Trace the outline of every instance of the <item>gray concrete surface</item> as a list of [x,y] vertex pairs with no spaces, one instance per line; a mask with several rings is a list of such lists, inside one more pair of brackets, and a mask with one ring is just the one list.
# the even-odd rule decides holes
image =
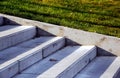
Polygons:
[[[68,46],[60,50],[46,58],[30,67],[22,72],[20,73],[22,74],[19,74],[12,78],[28,78],[26,77],[33,78],[37,78],[40,74],[44,74],[44,72],[45,72],[56,65],[58,63],[63,64],[59,62],[62,60],[65,60],[66,58],[67,57],[72,57],[70,58],[68,59],[71,60],[72,58],[73,57],[69,56],[74,53],[76,53],[76,51],[77,51],[82,47],[80,46]],[[90,63],[87,61],[88,59],[92,60],[93,58],[94,56],[95,58],[96,52],[92,51],[95,53],[91,53],[93,54],[88,56],[90,57],[86,57],[86,60],[87,58],[86,63]],[[50,74],[48,74],[44,77],[42,78],[55,78],[50,75],[51,74],[53,73],[54,74],[57,72],[50,72]],[[62,66],[57,68],[58,69],[54,71],[59,71],[60,68],[65,66],[63,66],[62,64]],[[84,62],[83,64],[81,62],[80,64],[82,64],[81,66],[82,69],[82,65],[84,66]],[[84,50],[86,50],[88,47],[86,49],[84,46]],[[71,71],[71,73],[74,72],[76,71]],[[84,53],[83,52],[83,57],[84,57]],[[81,65],[78,64],[79,67]],[[77,67],[78,66],[75,67],[76,69]],[[71,69],[74,70],[74,69],[75,68]],[[81,52],[82,54],[82,51],[80,51]],[[69,75],[71,76],[70,73]],[[69,77],[64,77],[67,78]],[[67,63],[66,61],[65,63]],[[67,69],[66,71],[68,71]],[[66,72],[65,74],[67,74]],[[63,76],[62,78],[64,78]],[[70,76],[69,78],[71,78]],[[69,62],[70,64],[70,61]]]
[[116,77],[118,73],[118,71],[120,71],[119,67],[120,69],[120,57],[111,57],[107,56],[109,57],[100,56],[102,57],[98,57],[95,59],[89,64],[88,65],[88,66],[79,73],[78,74],[76,77],[73,78],[116,78]]
[[[5,16],[4,20],[0,18],[0,47],[1,52],[0,53],[0,78],[10,78],[17,74],[14,78],[74,78],[72,77],[79,78],[119,78],[120,68],[120,57],[106,57],[109,55],[114,55],[119,56],[120,54],[120,38],[93,33],[75,29],[73,29],[61,26],[45,23],[37,21],[30,20],[2,14],[0,14],[0,16]],[[73,44],[86,45],[96,45],[97,47],[97,55],[108,55],[105,57],[97,57],[95,60],[96,54],[96,50],[94,46],[93,46],[92,50],[87,50],[89,49],[82,48],[82,52],[80,52],[76,50],[74,54],[74,52],[71,52],[77,48],[78,48],[78,45],[75,49],[75,46],[68,47],[57,53],[54,52],[62,48],[66,45],[75,45]],[[66,40],[64,38],[60,37],[42,37],[33,39],[29,41],[28,40],[36,36],[65,36]],[[19,43],[21,43],[20,45],[15,45],[17,46],[2,51],[2,49],[4,49]],[[36,31],[36,27],[33,27],[30,25],[37,26],[37,34]],[[25,27],[16,24],[26,25]],[[80,71],[81,71],[77,76],[74,76]],[[18,72],[22,72],[19,75]],[[22,43],[23,41],[27,41],[26,42]],[[12,24],[10,25],[6,25],[7,24]],[[67,43],[64,42],[66,41]],[[92,62],[90,61],[93,60]]]
[[[41,55],[44,53],[42,53],[44,49],[50,49],[45,47],[53,46],[55,44],[60,44],[62,45],[58,45],[56,49],[56,47],[51,47],[53,48],[49,50],[52,54],[52,52],[57,50],[63,47],[65,45],[60,43],[64,43],[65,42],[64,38],[60,37],[39,37],[41,38],[37,38],[33,40],[31,40],[27,42],[20,44],[15,47],[9,48],[4,50],[0,52],[0,60],[1,58],[0,63],[1,61],[0,68],[0,78],[9,78],[16,74],[17,73],[22,71],[33,64],[42,59],[45,56]],[[13,72],[12,70],[15,70],[16,68],[20,70],[17,70]],[[12,74],[7,74],[5,73],[9,72]],[[45,39],[46,38],[48,39]],[[34,47],[31,47],[32,46]]]
[[0,50],[4,49],[17,44],[24,41],[28,40],[34,37],[35,37],[36,33],[36,27],[34,26],[4,26],[0,27]]
[[49,78],[72,78],[80,71],[88,64],[90,60],[94,59],[96,56],[96,47],[94,46],[81,46],[81,47],[75,50],[74,52],[67,56],[59,62],[53,66],[43,73],[40,75],[36,77],[39,78],[47,78],[49,75]]
[[[37,75],[42,74],[44,72],[48,69],[53,66],[61,60],[65,58],[65,57],[69,55],[81,47],[79,46],[68,46],[58,51],[46,58],[42,60],[34,65],[20,73],[25,74],[27,74],[30,75],[28,74]],[[20,77],[18,76],[22,74],[20,74],[17,76],[15,77],[18,78]]]
[[120,38],[112,37],[113,36],[108,36],[100,34],[88,32],[80,30],[70,28],[56,25],[45,23],[37,21],[30,20],[17,17],[7,15],[3,14],[0,14],[0,16],[3,16],[7,18],[5,22],[7,24],[14,24],[29,25],[37,26],[37,27],[41,29],[38,29],[38,34],[37,34],[38,36],[42,35],[46,36],[44,35],[49,35],[64,36],[67,38],[67,44],[74,44],[74,42],[82,45],[95,45],[99,47],[97,50],[98,50],[98,55],[114,55],[119,56],[120,54]]

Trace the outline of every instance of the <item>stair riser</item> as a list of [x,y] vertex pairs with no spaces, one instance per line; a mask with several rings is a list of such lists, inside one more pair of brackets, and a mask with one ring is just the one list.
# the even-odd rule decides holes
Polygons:
[[1,42],[0,46],[0,50],[4,49],[17,44],[21,42],[25,41],[34,37],[36,33],[35,27],[34,29],[25,30],[18,33],[13,34],[8,36],[3,36],[5,37],[0,38],[0,44]]
[[52,54],[57,50],[65,46],[65,39],[62,39],[58,41],[49,46],[47,46],[44,48],[43,49],[43,57],[46,57]]

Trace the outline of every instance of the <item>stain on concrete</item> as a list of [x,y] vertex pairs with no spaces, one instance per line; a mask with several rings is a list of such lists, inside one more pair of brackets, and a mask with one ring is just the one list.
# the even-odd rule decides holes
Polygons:
[[58,36],[63,36],[64,34],[64,29],[60,27],[59,29],[59,33]]

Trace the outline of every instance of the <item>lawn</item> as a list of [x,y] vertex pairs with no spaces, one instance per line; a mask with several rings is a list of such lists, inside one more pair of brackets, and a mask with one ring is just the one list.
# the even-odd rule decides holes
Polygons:
[[0,0],[0,13],[2,13],[17,16],[34,20],[36,20],[40,21],[54,24],[61,25],[73,28],[80,29],[87,31],[94,32],[102,34],[104,34],[112,36],[119,37],[120,39],[120,0]]

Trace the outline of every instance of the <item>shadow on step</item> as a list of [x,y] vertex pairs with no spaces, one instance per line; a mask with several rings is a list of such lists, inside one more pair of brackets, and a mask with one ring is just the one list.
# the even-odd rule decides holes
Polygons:
[[18,23],[9,19],[5,17],[3,17],[3,25],[22,25]]
[[116,56],[116,55],[110,52],[103,49],[99,47],[97,47],[97,56]]

